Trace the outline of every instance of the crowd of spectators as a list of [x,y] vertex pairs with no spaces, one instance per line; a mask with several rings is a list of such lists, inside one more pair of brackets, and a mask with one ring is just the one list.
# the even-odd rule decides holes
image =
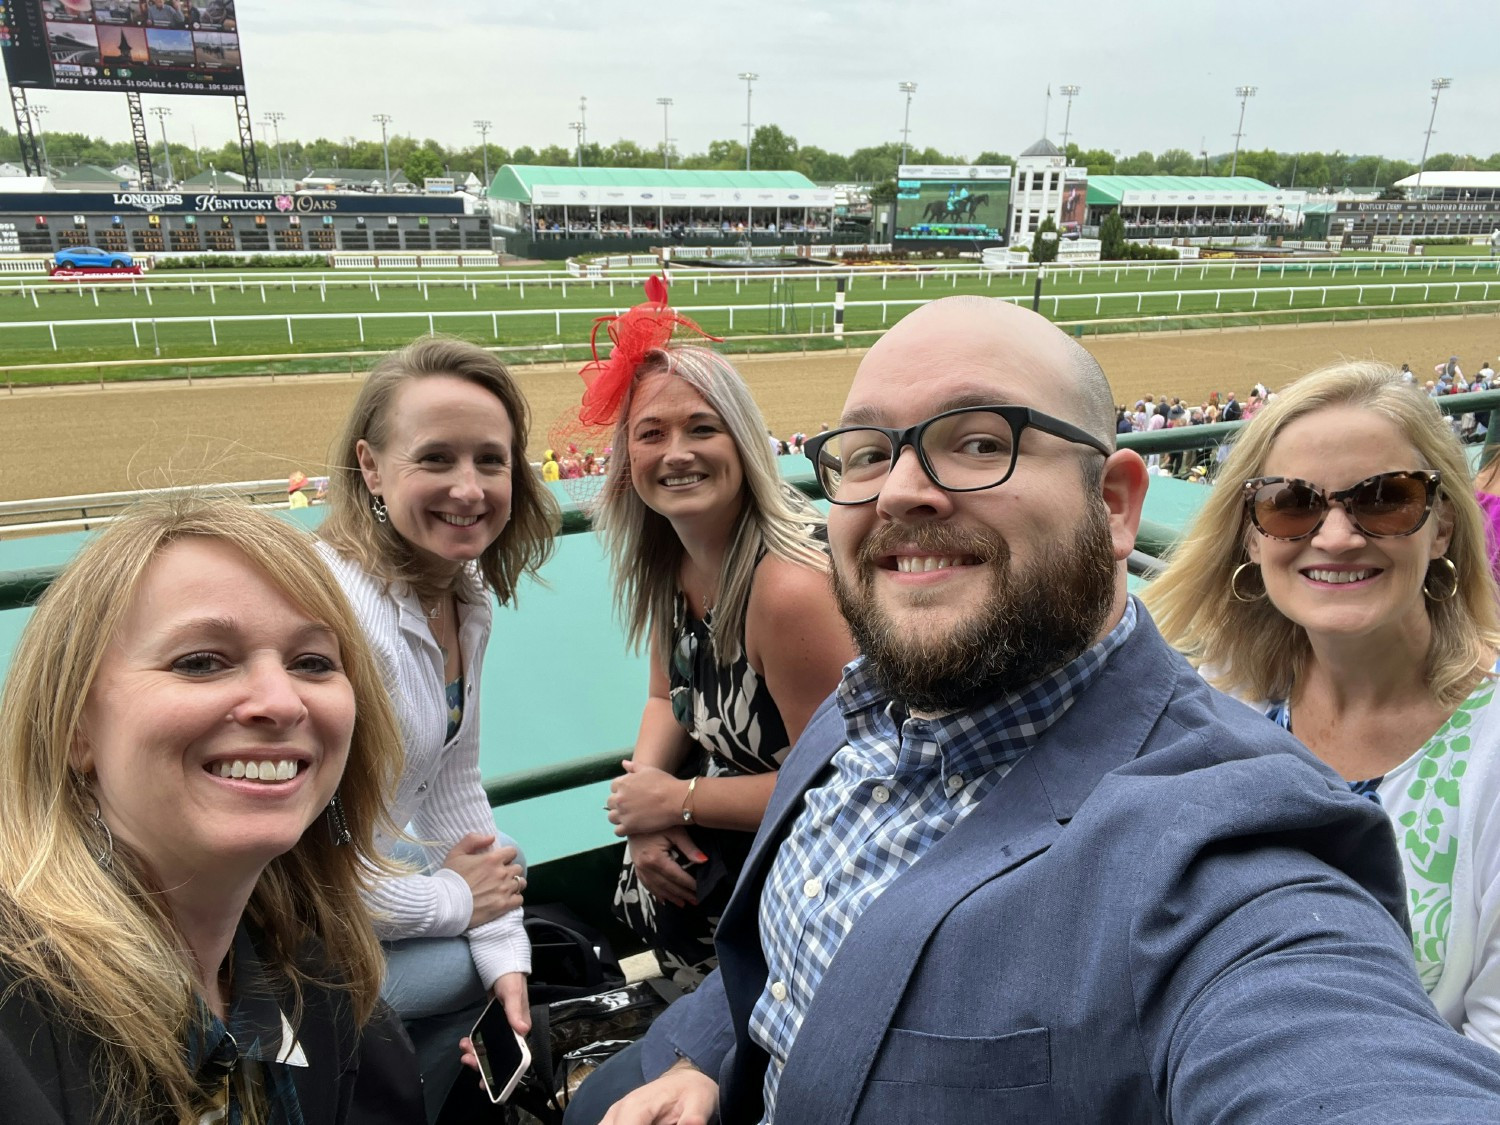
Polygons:
[[750,221],[722,218],[717,223],[701,216],[668,218],[662,223],[645,211],[633,215],[621,209],[603,210],[597,215],[581,206],[564,215],[561,208],[534,210],[531,227],[536,235],[650,235],[665,233],[677,238],[708,234],[731,235],[822,232],[830,229],[827,215],[813,216],[784,216],[777,218],[774,212],[763,218],[752,217]]
[[[1241,402],[1234,391],[1214,391],[1198,404],[1187,404],[1180,396],[1148,394],[1130,406],[1121,402],[1116,408],[1117,434],[1151,432],[1178,427],[1251,420],[1277,394],[1259,382]],[[1497,388],[1496,374],[1489,360],[1483,361],[1471,379],[1465,376],[1458,356],[1451,356],[1433,367],[1433,378],[1422,383],[1421,388],[1431,397]],[[1216,454],[1203,450],[1148,456],[1148,469],[1155,475],[1178,476],[1197,483],[1208,483],[1227,451],[1222,445]],[[1473,440],[1483,437],[1491,420],[1489,410],[1451,414],[1451,425],[1460,437]],[[1404,362],[1399,373],[1405,383],[1416,386],[1419,376]]]
[[544,450],[541,466],[543,481],[551,481],[579,479],[585,477],[607,475],[612,447],[605,447],[599,455],[591,448],[580,451],[575,443],[569,443],[559,455],[553,448]]

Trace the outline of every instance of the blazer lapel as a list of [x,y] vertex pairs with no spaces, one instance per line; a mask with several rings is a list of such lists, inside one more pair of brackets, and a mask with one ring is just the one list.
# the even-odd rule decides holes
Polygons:
[[802,797],[828,767],[832,758],[847,742],[847,733],[836,691],[814,714],[778,772],[777,782],[743,869],[740,881],[741,886],[762,877],[761,869],[775,853],[776,847],[802,803]]
[[[1174,676],[1185,667],[1165,644],[1140,605],[1135,630],[1092,686],[973,811],[880,895],[847,935],[822,981],[790,1053],[779,1084],[778,1103],[785,1106],[818,1106],[827,1125],[847,1125],[923,950],[948,913],[977,887],[1018,867],[1048,849],[1104,775],[1137,756],[1169,700]],[[793,805],[799,805],[804,786],[796,787]]]
[[790,1053],[779,1084],[778,1104],[789,1106],[821,1106],[827,1125],[845,1125],[852,1117],[870,1070],[925,946],[948,912],[976,888],[1046,851],[1062,829],[1052,814],[1039,774],[1028,756],[961,822],[879,896],[846,937],[822,981]]

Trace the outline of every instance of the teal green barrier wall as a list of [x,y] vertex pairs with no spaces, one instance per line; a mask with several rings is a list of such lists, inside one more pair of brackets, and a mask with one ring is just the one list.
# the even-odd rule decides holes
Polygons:
[[[626,650],[624,635],[615,618],[606,560],[596,535],[586,533],[561,536],[544,573],[546,583],[524,582],[514,608],[497,608],[481,689],[481,774],[487,779],[563,762],[617,748],[625,753],[634,741],[647,684],[647,659]],[[496,809],[496,823],[523,844],[531,862],[538,863],[596,848],[615,839],[602,811],[608,783],[597,784]],[[78,532],[0,542],[0,571],[59,565],[70,559],[90,533]],[[1186,525],[1210,489],[1166,478],[1153,478],[1147,501],[1146,518],[1180,529]],[[11,653],[31,610],[0,611],[0,679],[8,668]],[[280,513],[312,530],[322,520],[321,508]],[[784,476],[805,478],[804,459],[782,458]]]

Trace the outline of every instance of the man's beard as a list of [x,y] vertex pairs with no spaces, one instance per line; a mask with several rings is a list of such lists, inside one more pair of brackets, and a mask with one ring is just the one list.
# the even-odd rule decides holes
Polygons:
[[[832,578],[837,603],[867,664],[886,693],[913,711],[938,714],[962,710],[1023,687],[1072,661],[1097,640],[1114,604],[1116,569],[1107,514],[1101,501],[1093,497],[1072,542],[1048,549],[1023,571],[1013,569],[1006,541],[988,529],[962,529],[942,524],[882,525],[861,545],[852,582],[835,567]],[[874,588],[876,561],[898,546],[909,546],[929,555],[978,558],[994,579],[989,595],[976,606],[971,617],[944,635],[923,634],[919,619],[912,627],[899,625],[878,605]]]

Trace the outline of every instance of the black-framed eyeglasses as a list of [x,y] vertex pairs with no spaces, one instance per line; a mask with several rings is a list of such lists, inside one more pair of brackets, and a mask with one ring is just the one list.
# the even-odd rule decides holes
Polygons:
[[863,504],[875,499],[905,445],[912,446],[926,475],[939,487],[948,492],[975,492],[1002,485],[1014,472],[1022,433],[1029,427],[1095,450],[1106,457],[1113,452],[1104,442],[1074,425],[1028,407],[1013,405],[987,405],[948,410],[903,430],[871,426],[849,426],[822,433],[805,441],[804,452],[814,465],[818,481],[829,501],[841,505]]
[[1442,476],[1435,470],[1381,472],[1339,491],[1326,491],[1308,481],[1295,478],[1263,477],[1247,481],[1243,487],[1246,509],[1255,528],[1269,538],[1285,541],[1296,541],[1314,535],[1324,523],[1333,504],[1341,505],[1356,529],[1365,536],[1379,538],[1409,536],[1423,527],[1434,506]]

